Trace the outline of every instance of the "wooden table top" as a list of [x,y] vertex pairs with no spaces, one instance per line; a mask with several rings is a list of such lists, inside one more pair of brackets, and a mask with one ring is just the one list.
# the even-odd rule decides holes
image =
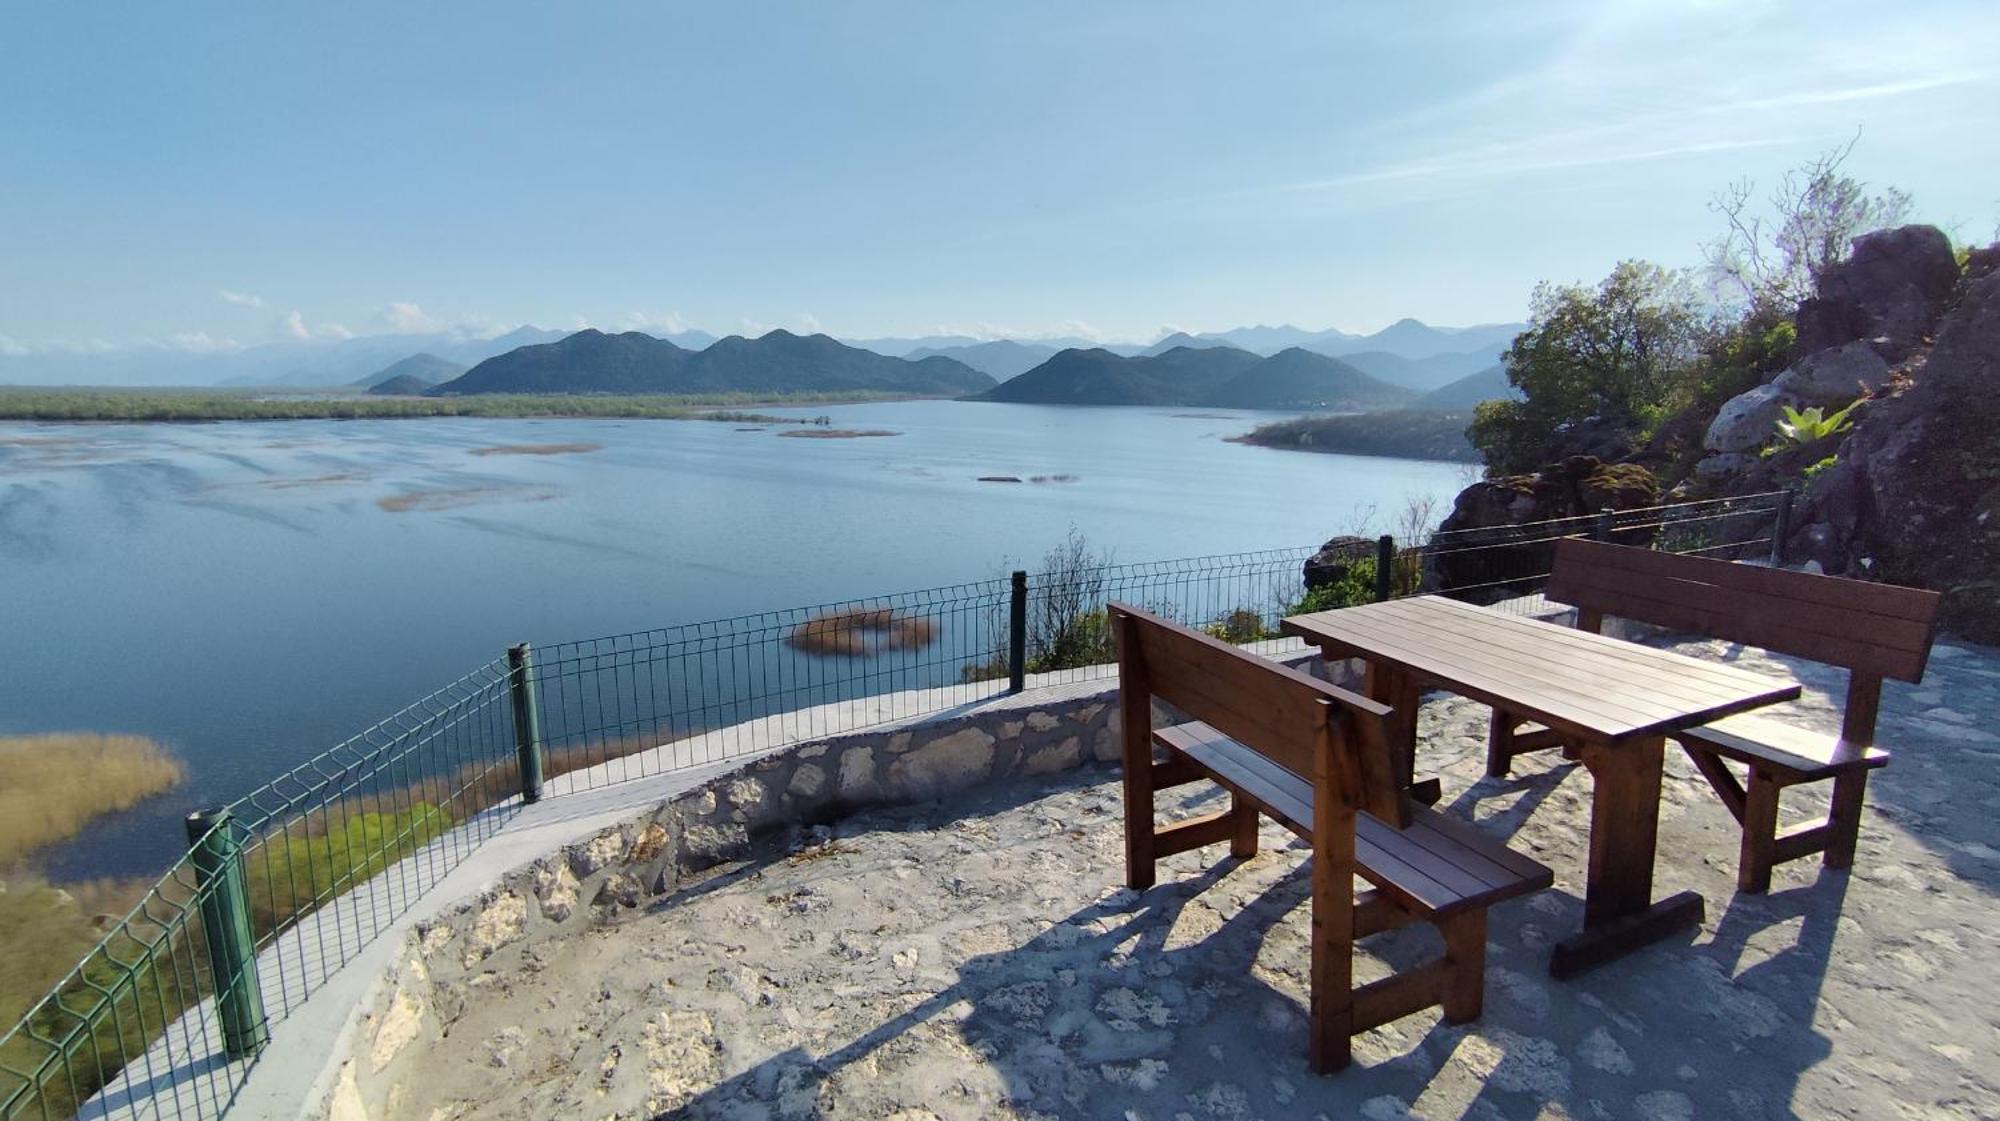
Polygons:
[[1799,684],[1675,653],[1435,596],[1420,596],[1285,618],[1281,631],[1349,655],[1394,664],[1425,680],[1558,729],[1605,743],[1672,731],[1800,696]]

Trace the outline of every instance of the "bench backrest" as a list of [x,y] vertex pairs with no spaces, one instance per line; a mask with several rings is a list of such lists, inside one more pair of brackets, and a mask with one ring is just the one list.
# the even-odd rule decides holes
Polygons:
[[1339,801],[1401,827],[1408,822],[1405,800],[1394,779],[1387,746],[1385,706],[1136,607],[1113,602],[1108,609],[1119,658],[1121,690],[1158,698],[1316,784],[1329,780]]
[[1763,648],[1846,668],[1865,678],[1917,681],[1922,677],[1934,637],[1940,595],[1929,591],[1568,538],[1558,541],[1546,598],[1577,607],[1587,623],[1611,615]]

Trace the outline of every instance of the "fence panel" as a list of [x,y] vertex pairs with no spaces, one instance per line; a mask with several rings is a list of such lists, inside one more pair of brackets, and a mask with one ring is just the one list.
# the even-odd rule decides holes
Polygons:
[[544,772],[551,795],[589,789],[742,755],[767,744],[820,736],[919,715],[992,695],[1005,689],[1004,635],[1008,582],[996,579],[538,647],[535,652],[535,685],[544,743]]

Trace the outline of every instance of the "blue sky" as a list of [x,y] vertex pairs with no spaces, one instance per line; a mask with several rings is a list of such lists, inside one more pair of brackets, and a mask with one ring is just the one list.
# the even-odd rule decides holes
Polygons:
[[856,336],[958,332],[1138,337],[1259,322],[1374,329],[1405,314],[1448,325],[1519,318],[1537,279],[1596,279],[1622,256],[1691,265],[1716,226],[1710,194],[1741,175],[1764,180],[1863,129],[1850,171],[1913,192],[1919,214],[1984,243],[2000,222],[2000,3],[1981,2],[1298,4],[293,4],[13,4],[0,17],[0,350],[143,345],[201,348],[448,326],[696,326],[720,333],[782,326]]

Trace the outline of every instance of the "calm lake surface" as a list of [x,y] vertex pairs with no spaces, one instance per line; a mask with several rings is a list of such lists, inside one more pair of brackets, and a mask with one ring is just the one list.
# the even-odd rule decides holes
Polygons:
[[[0,731],[121,730],[155,736],[189,763],[190,783],[128,814],[101,822],[47,861],[57,877],[139,872],[162,866],[182,842],[180,813],[234,797],[526,639],[536,644],[987,578],[1034,563],[1074,526],[1121,563],[1311,544],[1352,527],[1371,504],[1385,521],[1414,493],[1449,501],[1467,474],[1456,464],[1282,452],[1224,442],[1269,416],[922,401],[776,410],[899,435],[864,439],[800,439],[708,421],[462,419],[147,425],[0,425]],[[576,443],[602,449],[553,455],[473,454],[500,446]],[[980,475],[1074,475],[1064,483],[984,484]]]

